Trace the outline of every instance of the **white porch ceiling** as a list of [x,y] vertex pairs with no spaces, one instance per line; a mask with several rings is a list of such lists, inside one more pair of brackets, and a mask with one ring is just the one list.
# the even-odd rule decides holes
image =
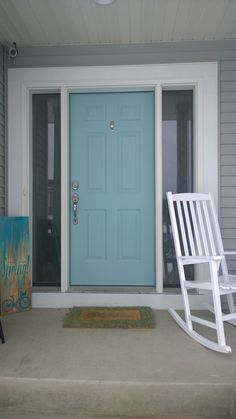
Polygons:
[[135,44],[182,41],[236,40],[236,0],[116,0],[110,6],[97,6],[93,0],[0,0],[0,42],[5,43],[15,41],[20,47],[35,46],[44,46],[53,45],[57,46],[70,45],[107,44]]

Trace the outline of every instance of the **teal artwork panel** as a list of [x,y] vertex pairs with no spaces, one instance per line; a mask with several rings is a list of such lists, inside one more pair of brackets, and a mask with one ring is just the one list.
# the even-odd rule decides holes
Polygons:
[[0,289],[1,315],[21,311],[29,310],[31,307],[31,278],[30,255],[29,220],[28,222],[28,217],[0,217]]

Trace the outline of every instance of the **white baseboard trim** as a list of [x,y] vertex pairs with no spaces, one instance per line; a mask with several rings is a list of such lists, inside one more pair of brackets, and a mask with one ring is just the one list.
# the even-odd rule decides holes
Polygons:
[[[38,292],[32,294],[32,302],[33,308],[67,308],[75,306],[148,306],[154,309],[167,309],[172,308],[179,309],[183,309],[183,304],[182,295],[156,294],[138,294],[134,293],[130,294],[108,293],[64,293]],[[203,309],[207,301],[207,295],[189,295],[192,310],[193,309]]]

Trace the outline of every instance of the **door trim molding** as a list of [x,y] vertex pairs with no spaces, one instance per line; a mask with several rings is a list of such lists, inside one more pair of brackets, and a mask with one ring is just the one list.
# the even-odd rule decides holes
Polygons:
[[218,68],[217,63],[205,63],[196,63],[160,64],[119,66],[48,68],[19,68],[9,69],[8,80],[8,108],[9,122],[8,127],[9,149],[8,158],[9,176],[9,186],[8,201],[9,215],[31,215],[31,183],[30,144],[31,140],[30,99],[32,92],[61,91],[61,185],[62,189],[61,200],[61,243],[61,292],[67,292],[69,287],[69,239],[69,231],[68,216],[69,212],[68,187],[68,158],[69,154],[68,145],[69,132],[68,121],[68,96],[70,92],[148,90],[155,90],[155,162],[156,244],[156,290],[159,294],[163,291],[162,234],[158,233],[162,231],[162,151],[161,142],[162,138],[161,127],[161,90],[166,89],[194,89],[195,97],[194,108],[195,127],[194,131],[195,151],[195,190],[204,192],[211,191],[216,201],[218,197],[218,130],[217,119]]

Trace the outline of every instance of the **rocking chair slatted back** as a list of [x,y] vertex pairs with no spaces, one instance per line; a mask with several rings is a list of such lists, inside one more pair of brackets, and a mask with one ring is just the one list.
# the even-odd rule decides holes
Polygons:
[[201,205],[199,201],[197,201],[196,204],[197,208],[197,212],[199,221],[200,230],[203,243],[203,251],[202,255],[209,255],[209,251],[207,241],[207,239],[204,226],[204,222],[201,209]]
[[202,255],[202,246],[199,232],[198,225],[198,218],[196,212],[195,207],[192,201],[188,204],[190,205],[190,210],[193,223],[193,227],[196,235],[196,242],[197,254]]
[[222,256],[224,253],[217,217],[212,206],[212,199],[210,194],[187,194],[191,195],[191,199],[184,199],[186,194],[177,194],[172,196],[172,201],[170,207],[170,212],[173,234],[177,252],[176,250],[177,257],[182,256]]
[[[177,202],[177,212],[178,210],[179,223],[182,234],[181,238],[182,238],[184,250],[184,254],[188,256],[189,255],[189,251],[188,246],[186,233],[183,216],[182,212],[181,203],[179,202]],[[178,228],[176,223],[176,229],[178,232]],[[182,253],[180,249],[180,251],[180,256]],[[181,249],[181,246],[178,247]],[[175,235],[173,231],[174,237]]]

